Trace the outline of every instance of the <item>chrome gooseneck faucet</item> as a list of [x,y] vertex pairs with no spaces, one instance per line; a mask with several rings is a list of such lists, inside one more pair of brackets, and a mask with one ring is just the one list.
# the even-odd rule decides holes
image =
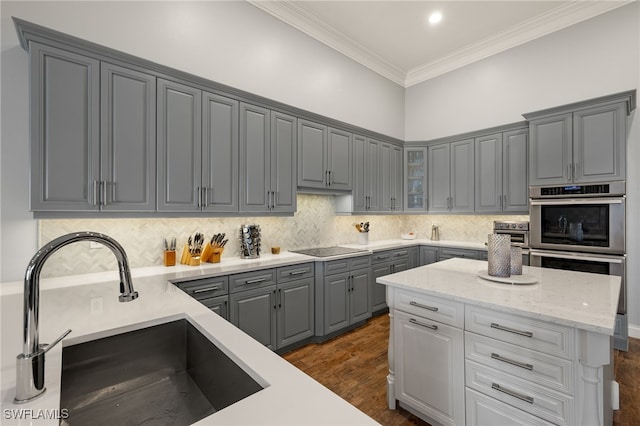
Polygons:
[[111,237],[99,233],[89,232],[76,232],[59,237],[47,244],[34,255],[26,268],[24,283],[24,303],[23,352],[17,356],[17,375],[15,403],[27,402],[42,394],[46,389],[44,385],[45,368],[45,354],[72,331],[68,330],[51,344],[39,345],[39,279],[41,270],[46,260],[56,251],[62,247],[78,241],[91,241],[101,243],[110,249],[117,259],[120,278],[120,291],[119,302],[126,302],[134,300],[138,297],[138,292],[134,291],[127,256],[121,245]]

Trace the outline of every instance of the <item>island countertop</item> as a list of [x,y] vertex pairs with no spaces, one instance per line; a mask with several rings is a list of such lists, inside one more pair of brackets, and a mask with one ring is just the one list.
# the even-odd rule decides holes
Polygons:
[[523,266],[523,273],[533,277],[538,282],[520,286],[489,281],[479,277],[478,272],[487,270],[487,262],[483,261],[455,258],[377,278],[377,283],[471,304],[510,313],[553,322],[580,329],[613,336],[621,282],[620,277],[554,269]]
[[[127,303],[118,303],[118,280],[110,280],[41,290],[40,305],[40,342],[51,342],[68,328],[73,332],[46,354],[45,384],[48,389],[42,396],[28,403],[14,404],[16,372],[16,356],[22,352],[21,338],[23,301],[22,292],[3,293],[0,302],[2,345],[0,353],[2,405],[3,411],[1,425],[58,425],[58,420],[44,417],[60,409],[60,392],[62,356],[62,347],[184,318],[191,322],[226,354],[252,376],[264,389],[198,422],[201,425],[304,425],[368,425],[377,423],[363,413],[222,318],[180,290],[167,280],[177,278],[173,272],[166,275],[134,277],[135,290],[141,295],[138,299]],[[300,261],[303,257],[289,260]]]

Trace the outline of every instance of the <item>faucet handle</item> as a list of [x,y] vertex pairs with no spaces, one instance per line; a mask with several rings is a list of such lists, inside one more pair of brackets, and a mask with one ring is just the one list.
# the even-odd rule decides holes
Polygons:
[[43,354],[47,352],[56,345],[65,337],[69,334],[70,334],[72,330],[68,329],[60,336],[53,342],[50,344],[41,344],[39,348],[44,349],[42,353],[44,353]]

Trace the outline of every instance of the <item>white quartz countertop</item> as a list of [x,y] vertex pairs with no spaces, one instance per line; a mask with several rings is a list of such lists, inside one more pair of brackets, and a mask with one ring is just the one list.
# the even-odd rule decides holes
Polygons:
[[340,245],[344,247],[357,248],[374,252],[379,251],[398,248],[422,245],[425,245],[439,247],[448,247],[463,248],[475,250],[487,250],[486,244],[479,242],[453,241],[443,240],[434,241],[429,239],[392,239],[390,240],[382,240],[372,241],[365,245],[356,244]]
[[585,330],[613,336],[620,289],[620,277],[588,273],[524,266],[522,273],[536,278],[536,284],[520,285],[505,284],[486,280],[477,275],[480,270],[486,272],[488,263],[484,261],[455,258],[378,278],[376,282],[392,287],[401,288],[506,312],[553,322]]
[[[22,291],[4,292],[0,299],[1,330],[0,369],[2,404],[2,425],[58,425],[58,419],[48,420],[41,413],[59,409],[62,347],[183,318],[189,321],[265,388],[258,392],[200,421],[199,425],[368,425],[377,423],[360,411],[222,318],[168,282],[167,277],[175,278],[197,274],[228,271],[229,263],[217,266],[163,268],[164,274],[154,275],[149,271],[137,271],[133,284],[141,297],[129,303],[118,303],[118,281],[106,279],[99,273],[97,282],[86,281],[88,276],[60,279],[64,286],[41,291],[40,306],[40,342],[51,342],[67,329],[73,330],[62,342],[47,353],[45,383],[47,390],[42,396],[31,402],[18,405],[14,404],[16,372],[15,359],[22,350]],[[243,267],[277,266],[281,262],[288,264],[310,260],[307,256],[281,256],[276,259],[263,259],[259,261],[245,261]],[[15,420],[17,410],[21,410],[23,420]],[[56,287],[56,282],[49,281],[48,287]]]

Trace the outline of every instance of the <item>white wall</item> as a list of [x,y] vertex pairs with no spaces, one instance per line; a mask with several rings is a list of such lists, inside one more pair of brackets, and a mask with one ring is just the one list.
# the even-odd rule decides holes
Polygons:
[[1,114],[0,177],[1,193],[0,214],[1,257],[0,281],[15,280],[21,277],[28,261],[37,248],[37,223],[28,211],[29,178],[28,91],[28,55],[19,46],[11,16],[22,19],[275,100],[397,138],[404,138],[404,89],[245,2],[238,1],[228,2],[211,1],[195,2],[61,2],[1,1],[0,5],[2,110]]
[[[524,120],[520,114],[632,89],[640,89],[640,4],[637,2],[515,48],[407,89],[406,97],[405,140],[427,140]],[[627,154],[627,198],[628,307],[630,330],[634,337],[640,337],[640,226],[637,219],[640,215],[640,172],[637,167],[640,156],[640,114],[636,111],[630,117]]]

